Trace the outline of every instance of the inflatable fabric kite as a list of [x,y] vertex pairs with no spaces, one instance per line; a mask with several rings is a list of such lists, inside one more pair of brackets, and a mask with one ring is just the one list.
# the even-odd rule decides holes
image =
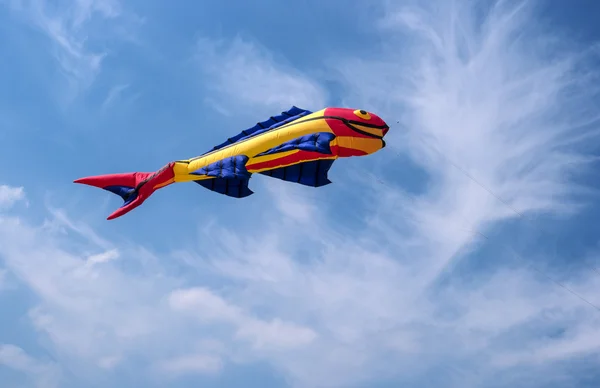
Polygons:
[[361,156],[371,154],[385,147],[384,137],[389,129],[388,125],[379,117],[366,111],[341,108],[327,108],[313,113],[294,106],[289,110],[245,130],[204,154],[191,159],[171,162],[156,172],[139,172],[103,175],[83,178],[73,181],[107,190],[122,197],[124,204],[106,219],[110,220],[119,217],[139,206],[156,190],[174,183],[192,181],[208,189],[231,197],[242,198],[253,194],[248,185],[251,174],[258,173],[287,181],[314,187],[319,187],[329,184],[328,172],[334,161],[340,157]]

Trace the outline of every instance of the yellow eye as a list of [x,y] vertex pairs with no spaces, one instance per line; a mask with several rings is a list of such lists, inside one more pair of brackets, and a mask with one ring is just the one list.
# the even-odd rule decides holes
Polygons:
[[369,120],[371,117],[371,115],[369,113],[364,110],[355,110],[353,113],[357,116],[365,120]]

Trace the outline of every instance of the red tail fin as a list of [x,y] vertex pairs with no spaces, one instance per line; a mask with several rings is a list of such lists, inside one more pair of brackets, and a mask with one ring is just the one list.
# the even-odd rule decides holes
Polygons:
[[173,173],[171,165],[169,165],[155,173],[143,172],[139,172],[115,174],[111,174],[81,178],[74,181],[74,183],[84,184],[104,189],[120,196],[124,202],[122,206],[111,214],[107,219],[110,220],[122,216],[142,204],[155,190],[168,184],[172,183]]

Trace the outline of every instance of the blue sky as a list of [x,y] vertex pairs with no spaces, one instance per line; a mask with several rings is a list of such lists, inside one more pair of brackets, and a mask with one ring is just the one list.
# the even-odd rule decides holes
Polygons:
[[[466,1],[398,2],[316,1],[190,2],[174,7],[165,2],[102,0],[0,0],[0,223],[0,380],[8,387],[370,387],[596,387],[600,382],[600,296],[598,169],[598,39],[596,2],[478,2]],[[155,170],[172,160],[193,157],[292,104],[312,111],[331,105],[373,110],[390,124],[388,147],[374,155],[336,161],[330,174],[333,184],[317,190],[260,176],[250,180],[255,195],[238,201],[190,184],[174,185],[153,195],[143,206],[112,222],[104,220],[120,203],[120,199],[104,191],[72,184],[74,178],[105,173]]]

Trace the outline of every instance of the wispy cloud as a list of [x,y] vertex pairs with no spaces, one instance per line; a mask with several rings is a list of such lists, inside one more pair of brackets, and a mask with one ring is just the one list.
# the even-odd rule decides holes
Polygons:
[[203,322],[210,322],[230,324],[236,327],[235,338],[248,341],[255,347],[259,349],[268,348],[283,349],[306,345],[314,340],[316,335],[312,330],[305,328],[276,319],[269,322],[249,316],[238,307],[229,303],[205,288],[195,288],[191,289],[176,290],[170,295],[169,300],[171,307],[177,311],[184,311],[190,313],[197,319]]
[[223,363],[219,357],[201,354],[192,354],[194,355],[183,356],[168,360],[159,363],[159,369],[167,373],[175,375],[188,374],[194,374],[198,373],[202,374],[207,373],[211,374],[222,371]]
[[29,355],[20,347],[10,344],[0,344],[0,366],[4,366],[26,374],[34,379],[34,386],[41,388],[51,388],[59,386],[60,371],[55,364],[40,362]]
[[[277,212],[266,218],[266,224],[242,239],[213,226],[206,238],[216,250],[205,249],[197,253],[204,273],[227,279],[226,297],[207,287],[181,288],[181,280],[166,276],[167,267],[152,260],[142,260],[143,251],[127,250],[120,256],[129,263],[125,266],[110,260],[116,253],[101,253],[93,260],[103,264],[90,267],[89,253],[96,244],[73,245],[68,235],[49,235],[47,231],[2,215],[0,222],[0,251],[9,270],[39,295],[39,303],[29,314],[37,329],[46,334],[58,351],[60,365],[78,365],[89,379],[92,365],[105,369],[141,357],[172,377],[188,373],[216,374],[225,362],[250,362],[264,359],[281,369],[300,386],[345,386],[364,380],[402,374],[408,382],[437,365],[468,360],[483,369],[488,361],[498,371],[520,362],[543,363],[566,357],[593,353],[596,348],[592,340],[579,347],[582,335],[598,335],[597,315],[568,294],[526,271],[502,271],[484,283],[455,285],[449,288],[427,288],[427,257],[411,256],[412,265],[398,257],[394,247],[376,250],[368,240],[374,237],[370,232],[359,238],[337,234],[336,225],[318,224],[311,229],[297,227],[302,224],[278,222],[284,214]],[[588,278],[575,284],[580,292],[590,296],[599,286],[597,278]],[[526,358],[522,343],[535,350],[536,358]],[[567,329],[563,338],[547,337],[558,329]],[[527,326],[536,323],[536,336],[530,337]],[[124,269],[131,266],[142,269],[134,274]],[[476,378],[465,365],[461,373]],[[301,261],[294,257],[300,252],[306,257]],[[207,333],[208,339],[198,338],[198,333]]]
[[[91,86],[101,69],[102,61],[108,53],[104,50],[95,49],[93,41],[101,37],[93,33],[93,26],[106,22],[118,22],[126,23],[123,8],[118,0],[85,0],[63,1],[58,2],[42,0],[11,0],[7,2],[12,10],[18,13],[21,17],[43,33],[49,38],[52,44],[52,52],[62,71],[70,85],[69,99]],[[110,28],[103,28],[103,34],[110,35]]]
[[222,112],[227,112],[230,106],[241,106],[247,109],[257,109],[270,115],[294,105],[307,109],[321,109],[327,101],[327,92],[308,76],[297,70],[293,66],[274,60],[273,54],[256,43],[238,37],[231,41],[202,38],[198,40],[196,56],[197,62],[206,78],[202,86],[207,88],[215,96],[208,101],[213,103],[216,109]]
[[119,84],[121,85],[116,85],[111,88],[108,93],[107,96],[102,104],[102,108],[105,109],[107,108],[117,101],[125,90],[126,90],[131,86],[128,84]]
[[26,200],[25,196],[24,187],[13,187],[6,185],[0,185],[0,210],[9,208],[13,206],[17,202]]
[[[69,218],[64,211],[50,209],[49,214],[54,217],[39,226],[0,213],[0,254],[8,271],[38,296],[38,301],[27,313],[35,328],[46,337],[56,351],[58,364],[62,366],[76,367],[76,373],[87,379],[108,369],[112,369],[134,358],[142,359],[168,373],[161,378],[191,373],[216,373],[221,370],[224,356],[231,359],[248,358],[244,351],[272,354],[305,346],[316,340],[316,334],[312,329],[278,317],[263,319],[218,295],[215,291],[201,287],[181,288],[182,282],[190,280],[168,276],[169,269],[153,258],[152,253],[135,246],[107,249],[106,242],[92,230]],[[215,336],[214,332],[222,332],[225,326],[231,334],[223,337]],[[209,334],[204,339],[196,334],[202,326]],[[183,335],[175,338],[171,335],[177,326]],[[62,225],[60,229],[47,227],[48,223]],[[160,352],[145,353],[150,349],[164,349]],[[139,268],[134,274],[125,268]],[[232,352],[232,348],[241,348],[241,353]],[[27,373],[31,370],[19,369]]]
[[55,348],[59,350],[59,362],[63,365],[80,365],[82,373],[97,365],[103,368],[112,367],[124,358],[143,354],[143,346],[138,349],[133,344],[149,336],[159,338],[157,328],[171,326],[160,323],[170,319],[165,306],[155,308],[157,303],[176,283],[160,270],[152,270],[152,259],[147,252],[140,248],[123,249],[121,254],[127,256],[127,265],[135,267],[141,265],[153,274],[147,277],[121,271],[119,263],[109,260],[115,258],[116,251],[105,251],[104,242],[88,229],[83,228],[76,222],[68,220],[63,212],[54,212],[61,215],[64,230],[57,233],[43,225],[33,226],[16,218],[0,215],[0,253],[7,268],[21,283],[33,291],[39,298],[39,302],[30,309],[29,316],[37,330],[48,337]]

